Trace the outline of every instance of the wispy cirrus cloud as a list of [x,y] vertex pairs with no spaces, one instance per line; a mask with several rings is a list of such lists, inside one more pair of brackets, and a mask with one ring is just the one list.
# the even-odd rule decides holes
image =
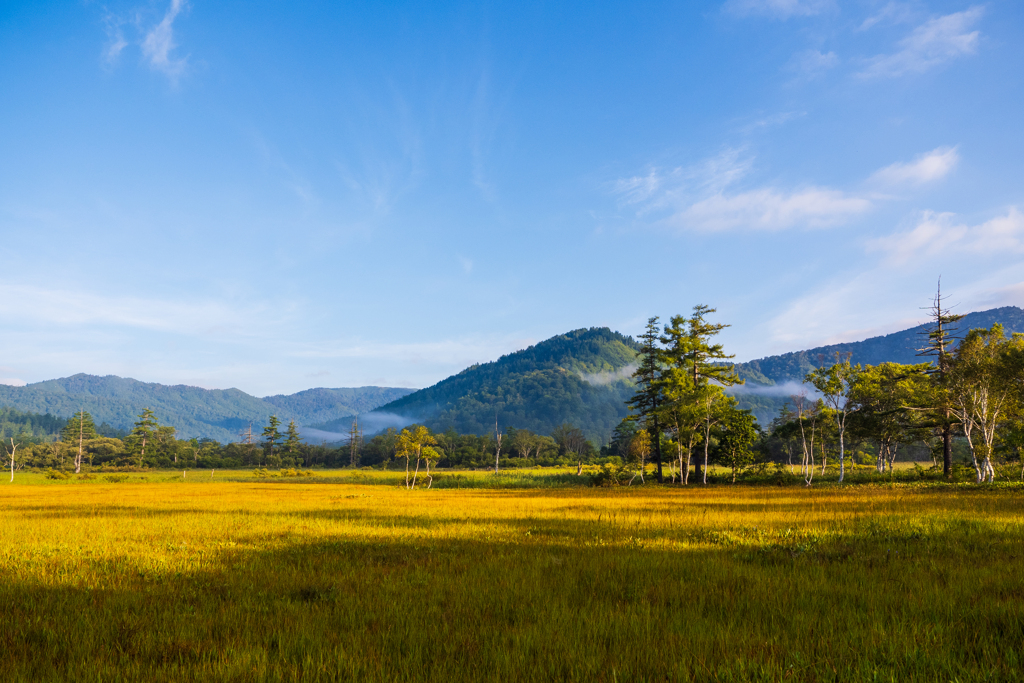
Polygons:
[[32,320],[38,323],[66,328],[124,328],[158,332],[166,332],[203,337],[224,335],[241,336],[261,335],[260,325],[252,322],[262,316],[271,315],[279,324],[286,320],[290,312],[267,305],[238,307],[216,300],[179,301],[126,295],[114,296],[81,290],[49,288],[27,285],[0,285],[0,315],[7,319]]
[[915,259],[935,257],[955,250],[959,254],[970,253],[986,255],[1024,253],[1024,215],[1015,207],[1010,207],[1006,214],[973,226],[957,221],[954,213],[924,212],[915,226],[909,230],[873,240],[868,243],[868,251],[885,253],[886,260],[892,264],[903,264]]
[[171,4],[161,21],[147,32],[142,42],[141,47],[143,54],[153,69],[163,72],[174,82],[182,75],[187,67],[187,57],[174,58],[171,54],[177,46],[175,42],[173,26],[175,20],[188,6],[186,0],[171,0]]
[[682,167],[666,171],[652,167],[646,174],[616,181],[613,191],[619,195],[623,204],[636,207],[638,216],[656,216],[658,222],[674,228],[719,231],[740,228],[775,230],[797,227],[819,227],[833,225],[872,208],[870,201],[835,189],[810,186],[789,190],[772,187],[763,187],[740,191],[730,191],[752,168],[753,159],[739,151],[731,149],[691,167]]
[[982,6],[974,6],[965,11],[946,15],[932,19],[917,27],[898,44],[899,50],[891,54],[879,55],[869,60],[865,69],[858,74],[861,78],[876,78],[895,77],[924,72],[956,58],[974,54],[978,47],[980,32],[972,29],[985,12]]
[[824,53],[815,49],[811,49],[796,54],[786,66],[785,70],[793,73],[796,81],[810,81],[820,77],[839,64],[839,59],[835,52]]
[[891,1],[880,10],[863,21],[858,30],[865,31],[877,25],[903,23],[911,20],[914,15],[914,11],[910,3]]
[[654,166],[643,174],[617,180],[612,184],[612,192],[619,197],[620,205],[635,208],[637,217],[672,228],[708,231],[721,231],[734,229],[773,230],[828,227],[844,223],[871,210],[876,202],[888,198],[878,193],[877,188],[916,187],[945,177],[957,164],[959,157],[955,147],[939,147],[908,162],[897,162],[876,171],[853,191],[808,184],[793,188],[770,186],[743,188],[738,187],[753,167],[754,159],[741,150],[730,149],[692,166],[665,170]]
[[868,211],[872,206],[869,200],[829,188],[810,187],[793,191],[783,191],[765,188],[731,195],[718,194],[695,203],[673,217],[673,221],[681,226],[693,225],[705,230],[717,231],[744,227],[761,230],[776,230],[802,226],[809,227],[825,227],[841,223],[851,217]]
[[870,177],[869,181],[879,184],[892,186],[913,185],[920,185],[941,179],[950,173],[960,161],[956,147],[940,147],[917,157],[912,162],[902,163],[895,163],[877,171]]
[[123,28],[124,21],[112,14],[107,14],[104,18],[104,29],[107,35],[107,42],[103,51],[103,60],[106,65],[112,66],[118,62],[121,54],[128,45],[128,41],[125,38]]
[[812,16],[820,14],[836,7],[834,0],[728,0],[723,7],[725,11],[740,16],[767,16],[782,19],[786,19],[796,16]]

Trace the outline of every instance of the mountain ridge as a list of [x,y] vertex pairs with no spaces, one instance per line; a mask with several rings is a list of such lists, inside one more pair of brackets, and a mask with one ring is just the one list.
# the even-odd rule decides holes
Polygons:
[[207,437],[223,442],[237,439],[240,430],[252,423],[260,426],[274,413],[285,422],[292,420],[303,426],[327,416],[341,418],[363,412],[413,391],[405,388],[369,387],[331,389],[317,388],[286,396],[280,395],[259,398],[237,389],[207,389],[186,385],[166,385],[110,375],[100,376],[79,373],[69,377],[47,380],[18,387],[0,385],[0,404],[24,411],[66,417],[83,409],[91,414],[97,424],[104,422],[121,429],[129,429],[137,416],[145,408],[152,408],[160,423],[175,426],[180,438]]
[[[877,365],[882,362],[897,362],[907,364],[928,362],[928,357],[919,355],[917,349],[925,344],[924,336],[932,323],[923,324],[885,335],[881,335],[854,342],[847,342],[816,347],[809,349],[764,357],[736,364],[737,372],[746,380],[761,386],[770,386],[790,381],[802,381],[805,374],[819,366],[815,362],[820,354],[826,362],[832,361],[837,353],[844,355],[850,351],[852,363]],[[989,328],[996,322],[1002,323],[1007,333],[1024,332],[1024,310],[1013,305],[968,313],[954,326],[958,331],[956,336],[961,336],[968,330],[978,328]]]

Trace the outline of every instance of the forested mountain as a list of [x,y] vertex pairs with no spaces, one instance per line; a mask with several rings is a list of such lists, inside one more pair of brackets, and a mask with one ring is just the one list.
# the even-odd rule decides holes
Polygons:
[[257,431],[272,413],[284,421],[293,420],[303,426],[328,417],[335,419],[374,409],[376,405],[406,394],[413,390],[370,387],[351,389],[312,389],[289,396],[274,396],[262,399],[236,389],[213,390],[181,385],[170,386],[111,376],[78,375],[16,387],[0,385],[0,406],[65,418],[80,410],[88,411],[97,423],[106,422],[116,428],[129,429],[143,408],[151,407],[160,423],[175,426],[179,437],[208,437],[223,442],[237,440],[239,431],[251,422]]
[[[580,427],[589,438],[600,443],[607,440],[612,430],[626,414],[625,400],[633,393],[629,377],[634,367],[637,345],[633,339],[606,328],[577,329],[554,337],[523,350],[503,356],[496,361],[471,367],[428,388],[413,393],[381,407],[377,411],[396,414],[442,431],[452,426],[461,433],[493,434],[495,419],[502,430],[512,427],[547,434],[566,421]],[[340,425],[323,425],[320,427],[337,429]]]

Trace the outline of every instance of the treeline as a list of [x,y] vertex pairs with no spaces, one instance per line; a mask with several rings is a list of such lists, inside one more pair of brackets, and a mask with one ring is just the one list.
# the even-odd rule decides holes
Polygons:
[[[588,441],[580,428],[565,424],[556,428],[551,436],[539,435],[529,430],[512,428],[492,435],[459,434],[453,428],[437,435],[419,425],[400,431],[392,428],[365,440],[356,429],[346,444],[311,444],[302,440],[294,421],[285,426],[273,415],[261,434],[248,433],[238,442],[223,444],[211,439],[176,439],[174,426],[160,425],[152,410],[146,409],[139,417],[132,431],[117,437],[102,436],[88,411],[83,411],[66,420],[49,417],[48,428],[56,431],[56,439],[31,437],[25,429],[19,430],[12,440],[16,446],[14,469],[33,468],[79,473],[97,469],[193,468],[206,469],[239,468],[306,468],[395,467],[403,457],[402,443],[408,434],[415,433],[427,438],[430,448],[420,456],[434,466],[467,468],[492,467],[499,461],[500,467],[549,466],[601,462],[611,454]],[[3,450],[9,463],[11,448],[7,444]]]
[[[16,442],[26,445],[47,443],[58,439],[68,420],[47,413],[43,414],[31,412],[25,412],[9,407],[0,407],[0,440],[9,441],[12,437]],[[127,431],[116,428],[104,422],[95,428],[96,435],[107,437],[122,438],[127,435]]]
[[961,317],[944,310],[937,295],[932,312],[933,321],[921,353],[932,361],[918,364],[851,365],[848,354],[807,373],[804,380],[810,390],[794,397],[765,433],[723,388],[742,383],[721,347],[711,341],[726,325],[708,323],[707,316],[715,310],[698,305],[689,319],[677,315],[662,329],[652,317],[642,338],[641,363],[635,375],[637,393],[629,402],[634,411],[617,429],[613,444],[640,473],[646,460],[655,459],[659,479],[663,479],[666,461],[685,485],[694,469],[699,480],[707,482],[707,465],[716,462],[730,468],[733,478],[754,464],[785,463],[811,486],[816,472],[825,473],[830,461],[842,483],[849,465],[872,465],[877,472],[892,472],[899,452],[908,450],[930,458],[946,479],[953,478],[956,454],[979,482],[995,480],[997,466],[1024,465],[1024,334],[1006,335],[1001,325],[971,330],[958,340],[955,325]]

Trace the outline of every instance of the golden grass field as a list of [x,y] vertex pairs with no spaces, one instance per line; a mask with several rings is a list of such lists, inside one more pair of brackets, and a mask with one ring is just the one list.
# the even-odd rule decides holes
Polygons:
[[[245,473],[190,474],[183,482],[171,472],[116,484],[95,480],[0,488],[0,672],[5,680],[223,680],[490,681],[875,680],[974,681],[1019,680],[1024,664],[1024,523],[1021,488],[863,486],[842,488],[676,487],[406,490],[395,486],[272,481],[216,481]],[[41,477],[18,475],[24,483],[43,483]]]

